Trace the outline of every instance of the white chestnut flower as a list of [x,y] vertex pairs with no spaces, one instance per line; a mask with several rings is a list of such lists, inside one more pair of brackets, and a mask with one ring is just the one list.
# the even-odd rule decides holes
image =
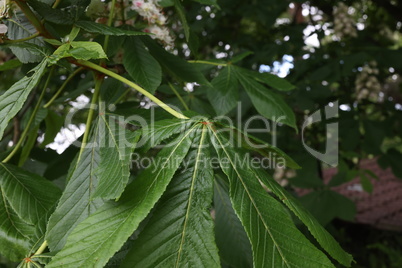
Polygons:
[[339,37],[339,38],[350,37],[357,37],[357,30],[355,26],[355,23],[352,16],[348,13],[349,7],[344,4],[345,3],[340,2],[334,9],[333,13],[334,17],[334,29],[335,35]]
[[0,34],[4,34],[7,33],[8,27],[4,24],[0,24]]
[[376,75],[378,75],[379,71],[377,67],[377,62],[371,61],[370,63],[363,66],[361,72],[357,76],[355,80],[355,84],[356,96],[357,100],[368,99],[372,101],[378,101],[378,97],[382,87]]

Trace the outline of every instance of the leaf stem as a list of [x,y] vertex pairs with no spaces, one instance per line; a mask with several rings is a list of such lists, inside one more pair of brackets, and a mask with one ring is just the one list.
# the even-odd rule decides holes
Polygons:
[[35,33],[30,36],[24,38],[12,40],[10,39],[4,40],[5,45],[6,44],[9,44],[23,42],[33,39],[39,36],[41,34],[38,32],[36,33]]
[[96,79],[96,73],[95,75],[95,83],[94,92],[92,97],[91,104],[88,115],[86,123],[86,128],[84,134],[83,139],[78,158],[77,163],[80,161],[80,158],[86,146],[89,136],[90,130],[94,115],[94,111],[95,111],[94,107],[97,103],[99,98],[101,85],[102,85],[103,79]]
[[60,4],[61,0],[56,0],[52,6],[53,9],[58,8],[56,7]]
[[175,94],[182,104],[187,111],[189,110],[189,108],[183,99],[171,83],[168,83],[170,88],[171,88],[171,89]]
[[44,250],[45,250],[48,245],[47,241],[45,240],[39,248],[34,254],[34,256],[37,255],[42,254]]
[[20,138],[15,146],[11,152],[2,162],[3,163],[7,163],[17,152],[21,146],[27,136],[31,126],[40,107],[47,88],[52,77],[54,66],[51,67],[48,77],[46,81],[43,89],[36,105],[22,134]]
[[82,67],[81,67],[77,69],[72,73],[70,75],[64,82],[52,98],[42,107],[47,108],[59,97],[59,96],[65,88],[70,81],[80,72],[85,69]]
[[173,109],[163,102],[150,93],[133,82],[111,71],[91,62],[83,60],[76,60],[79,65],[87,67],[102,73],[106,75],[114,78],[133,88],[147,97],[152,101],[165,110],[177,118],[182,119],[189,119],[189,118]]
[[195,63],[206,64],[218,66],[226,66],[229,64],[225,63],[221,63],[208,61],[200,60],[190,60],[187,62],[191,63]]

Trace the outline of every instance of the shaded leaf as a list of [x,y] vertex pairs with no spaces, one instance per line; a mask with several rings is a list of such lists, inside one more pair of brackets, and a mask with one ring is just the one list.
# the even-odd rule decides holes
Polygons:
[[[311,233],[325,250],[335,259],[340,263],[350,268],[350,266],[353,259],[351,255],[345,252],[336,241],[321,225],[305,207],[299,203],[297,199],[296,199],[284,189],[270,176],[262,170],[254,170],[253,173],[258,179],[260,181],[265,184],[267,188],[271,190],[308,228]],[[341,210],[345,210],[346,206],[341,206],[339,202],[332,201],[332,203],[341,208]],[[332,211],[331,206],[325,206],[325,210]],[[331,196],[329,192],[325,193]],[[349,203],[347,207],[351,207]]]
[[185,34],[186,40],[188,43],[190,36],[190,29],[185,15],[185,11],[179,0],[173,0],[176,11],[179,17]]
[[211,83],[212,87],[208,88],[208,98],[214,109],[218,115],[224,115],[232,110],[236,106],[239,99],[238,90],[238,82],[233,71],[233,67],[229,65],[220,72],[218,76],[213,79]]
[[253,267],[251,246],[246,233],[232,206],[229,195],[229,185],[221,178],[216,178],[215,182],[214,195],[215,219],[215,228],[216,242],[219,249],[219,253],[224,262],[234,268],[242,268]]
[[128,36],[145,35],[149,35],[149,33],[126,30],[97,23],[90,21],[79,21],[75,23],[76,26],[86,31],[91,33],[95,33],[104,35],[117,36]]
[[153,94],[158,87],[161,83],[162,79],[162,71],[158,61],[153,58],[145,48],[142,42],[137,38],[130,38],[126,43],[125,48],[125,52],[123,60],[123,63],[127,71],[134,80],[141,86]]
[[196,67],[179,57],[172,54],[168,52],[153,40],[149,37],[141,37],[141,39],[149,50],[151,54],[161,65],[164,69],[174,76],[184,81],[189,82],[197,82],[201,84],[209,84],[203,75]]
[[212,141],[220,160],[220,164],[222,169],[229,179],[230,185],[230,196],[233,206],[245,229],[252,245],[254,267],[334,267],[326,255],[312,245],[302,233],[296,228],[287,212],[281,204],[264,191],[258,179],[247,161],[239,162],[239,160],[246,159],[246,155],[239,151],[235,151],[232,144],[225,139],[222,135],[217,133],[212,130],[214,137]]
[[275,122],[280,122],[289,125],[297,130],[295,119],[295,115],[291,109],[284,101],[281,96],[276,94],[253,79],[249,77],[243,69],[236,67],[236,72],[238,76],[239,81],[246,91],[250,97],[253,104],[259,113],[265,117]]

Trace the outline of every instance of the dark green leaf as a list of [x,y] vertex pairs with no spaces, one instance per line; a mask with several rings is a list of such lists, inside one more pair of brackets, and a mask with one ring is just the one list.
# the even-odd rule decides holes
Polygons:
[[218,76],[213,79],[211,83],[213,86],[208,89],[208,98],[210,102],[216,111],[217,115],[224,115],[232,110],[236,106],[239,99],[238,90],[238,82],[233,71],[233,67],[229,65],[220,72]]
[[[335,192],[328,190],[322,190],[320,191],[314,191],[300,198],[301,203],[306,207],[307,207],[314,217],[319,220],[322,225],[325,225],[332,221],[334,218],[338,218],[346,220],[353,220],[356,212],[356,207],[354,203],[349,199]],[[328,243],[328,245],[326,240],[324,244],[322,241],[324,247],[325,244],[325,249],[336,257],[333,257],[346,266],[350,267],[350,263],[352,259],[351,256],[341,251],[337,250],[338,246],[332,247],[338,243]],[[320,238],[324,239],[325,237]]]
[[7,126],[10,119],[14,117],[19,111],[22,107],[29,94],[32,90],[38,83],[44,72],[48,61],[44,60],[40,63],[32,70],[33,73],[30,77],[26,76],[24,77],[16,83],[1,96],[0,103],[0,139],[2,138],[4,131]]
[[239,80],[241,84],[244,88],[250,97],[252,102],[259,113],[265,117],[275,122],[280,122],[289,125],[297,130],[295,119],[295,115],[291,109],[284,101],[281,97],[259,83],[252,78],[251,79],[243,69],[236,67],[236,73]]
[[145,89],[153,94],[158,87],[161,83],[162,79],[162,71],[160,66],[158,62],[149,53],[145,48],[141,40],[137,38],[131,38],[127,40],[125,47],[125,52],[123,60],[124,65],[127,71],[134,80],[136,82]]
[[225,263],[234,268],[244,268],[253,267],[251,246],[246,233],[232,206],[229,195],[229,186],[222,178],[216,178],[215,182],[214,195],[215,219],[215,228],[216,242],[219,249],[219,253],[224,262]]
[[238,62],[247,57],[250,55],[255,54],[251,51],[248,51],[244,52],[240,54],[233,57],[230,61],[232,63],[234,63]]
[[[284,189],[270,176],[262,170],[256,170],[253,172],[255,176],[271,190],[277,197],[281,199],[284,204],[306,225],[311,233],[316,239],[323,248],[335,259],[345,266],[350,267],[351,263],[353,259],[352,256],[344,251],[335,240],[321,225],[309,212],[306,208],[301,205],[295,198]],[[342,210],[346,209],[337,202],[334,201],[333,205],[338,206]],[[332,210],[329,206],[325,206],[325,210]]]
[[45,120],[46,127],[44,139],[42,143],[41,142],[41,147],[43,148],[47,145],[53,142],[56,136],[59,132],[64,123],[63,118],[53,111],[49,110]]
[[91,33],[95,33],[104,35],[117,36],[130,36],[145,35],[149,35],[149,33],[126,30],[97,23],[90,21],[79,21],[75,23],[76,26],[86,31]]
[[181,267],[185,266],[194,267],[220,267],[218,252],[214,241],[213,224],[209,209],[212,201],[213,177],[213,172],[209,163],[209,149],[207,145],[207,132],[204,126],[201,136],[194,139],[193,149],[185,160],[183,168],[177,172],[171,183],[156,207],[151,218],[127,255],[122,267]]
[[177,12],[179,17],[185,34],[186,40],[188,43],[190,36],[190,29],[188,25],[184,9],[180,2],[180,0],[173,0],[176,11]]
[[75,22],[73,17],[67,10],[55,9],[52,8],[51,5],[41,2],[43,1],[37,0],[29,0],[29,4],[39,15],[43,17],[44,20],[57,24],[66,25],[71,25]]
[[63,266],[64,268],[91,267],[96,263],[96,267],[103,267],[107,262],[137,228],[140,223],[148,214],[152,208],[162,195],[177,169],[189,150],[192,142],[192,135],[194,135],[194,127],[177,138],[174,148],[168,147],[162,150],[151,166],[144,170],[127,188],[120,201],[116,202],[109,201],[96,212],[76,227],[69,237],[66,246],[59,252],[55,256],[47,267],[51,268]]
[[0,72],[9,70],[14,69],[21,66],[23,64],[17,59],[12,59],[7,61],[2,64],[0,64]]
[[265,192],[247,160],[247,155],[235,150],[232,144],[220,134],[211,130],[214,136],[212,142],[219,157],[221,168],[228,177],[230,184],[230,196],[233,206],[247,233],[252,245],[254,267],[334,267],[326,255],[312,245],[302,233],[296,228],[287,212],[281,204]]
[[219,10],[220,8],[218,4],[217,5],[217,0],[194,0],[192,1],[196,2],[206,5],[212,5],[218,8]]
[[287,81],[286,79],[278,77],[278,76],[273,74],[267,73],[249,72],[249,74],[252,74],[254,78],[258,81],[263,83],[275,89],[282,91],[290,91],[296,88],[296,87]]
[[141,39],[147,47],[149,51],[154,57],[160,63],[163,68],[174,76],[184,81],[189,82],[197,82],[201,84],[208,84],[208,82],[200,71],[194,66],[181,58],[174,55],[168,52],[149,37],[141,37]]
[[130,170],[131,154],[139,137],[139,131],[132,132],[125,128],[125,125],[117,121],[118,119],[114,117],[101,114],[98,118],[98,131],[100,151],[100,162],[97,172],[98,182],[98,186],[93,194],[92,198],[114,199],[119,198],[128,182],[130,174]]

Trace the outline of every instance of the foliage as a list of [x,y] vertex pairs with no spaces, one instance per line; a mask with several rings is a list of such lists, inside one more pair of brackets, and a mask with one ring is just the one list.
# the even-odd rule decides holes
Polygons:
[[[244,1],[237,0],[157,1],[74,1],[17,0],[0,13],[6,32],[0,34],[0,73],[0,158],[0,254],[10,261],[20,263],[20,267],[153,267],[157,266],[176,267],[319,267],[352,266],[353,260],[325,228],[336,218],[352,221],[355,211],[353,202],[330,189],[359,176],[365,191],[372,191],[369,171],[359,170],[359,160],[377,156],[382,167],[390,166],[397,177],[402,177],[399,161],[402,153],[400,135],[401,123],[399,78],[397,74],[401,70],[400,51],[399,15],[380,1],[310,1],[306,3],[274,0]],[[326,185],[321,178],[324,165],[306,152],[300,139],[312,148],[322,149],[325,141],[324,123],[304,128],[305,116],[337,100],[342,107],[339,116],[340,156],[338,174]],[[53,150],[59,132],[85,124],[82,136],[70,142],[60,155]],[[314,190],[300,199],[282,187],[283,183]],[[289,58],[294,68],[285,79],[281,78],[285,64],[282,59]],[[383,245],[373,244],[398,263],[397,253]],[[280,169],[295,170],[293,178],[277,178]],[[376,35],[378,20],[390,30]],[[305,39],[316,37],[318,43],[311,44]],[[78,100],[86,100],[86,107],[80,107]],[[281,61],[282,69],[274,69]],[[354,23],[365,26],[356,29]],[[250,134],[253,129],[263,130]],[[398,0],[393,5],[400,8]]]

